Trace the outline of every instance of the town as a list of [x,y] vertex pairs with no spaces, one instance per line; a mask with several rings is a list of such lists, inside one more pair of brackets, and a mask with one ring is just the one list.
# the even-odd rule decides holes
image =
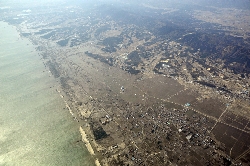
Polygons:
[[[187,165],[239,165],[250,164],[250,146],[249,142],[250,136],[250,74],[249,57],[249,43],[243,38],[228,35],[216,29],[216,25],[202,22],[197,15],[189,19],[193,24],[174,22],[172,17],[183,17],[185,11],[179,11],[172,16],[173,9],[169,9],[170,19],[164,19],[160,10],[145,7],[145,11],[139,12],[122,10],[113,6],[104,6],[83,9],[75,6],[65,7],[52,6],[48,9],[42,9],[33,12],[20,10],[28,15],[13,19],[13,15],[7,13],[3,18],[10,24],[15,25],[23,37],[28,37],[36,47],[46,68],[62,86],[53,88],[60,94],[66,105],[64,110],[69,110],[74,120],[78,121],[83,139],[93,157],[98,159],[101,165]],[[147,15],[147,11],[153,12],[155,16],[163,19],[153,19]],[[56,12],[45,13],[51,9]],[[197,30],[198,25],[203,28]],[[243,35],[249,39],[246,33]]]

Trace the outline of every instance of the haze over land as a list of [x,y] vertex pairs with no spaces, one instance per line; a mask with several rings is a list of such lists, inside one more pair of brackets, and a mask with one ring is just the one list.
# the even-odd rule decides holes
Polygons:
[[118,0],[74,1],[59,1],[16,1],[1,2],[0,16],[2,20],[16,27],[22,37],[27,38],[36,46],[37,51],[45,66],[53,75],[56,81],[60,84],[60,88],[56,90],[65,102],[74,120],[78,122],[82,138],[97,164],[106,165],[169,165],[173,164],[182,165],[249,165],[250,161],[250,146],[249,142],[250,136],[250,40],[250,2],[246,0],[237,1],[233,0],[210,1],[200,0],[145,0],[132,0],[122,1]]

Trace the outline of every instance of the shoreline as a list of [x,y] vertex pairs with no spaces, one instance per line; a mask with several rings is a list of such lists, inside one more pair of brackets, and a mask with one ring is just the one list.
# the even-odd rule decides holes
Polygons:
[[86,133],[83,129],[81,125],[79,129],[79,130],[82,137],[82,141],[84,142],[89,152],[92,156],[96,154],[95,153],[88,139],[88,137]]
[[[82,10],[74,10],[79,17],[70,18],[59,23],[53,18],[49,22],[45,20],[44,25],[39,28],[40,22],[28,17],[27,23],[17,25],[22,37],[27,38],[32,42],[44,63],[45,68],[56,81],[56,89],[63,102],[63,110],[71,113],[71,120],[76,121],[78,141],[86,152],[93,165],[162,165],[186,163],[195,164],[196,158],[205,160],[199,161],[201,165],[213,158],[211,165],[222,161],[233,160],[242,153],[249,144],[245,143],[240,150],[233,145],[244,142],[244,137],[238,137],[237,132],[243,132],[244,136],[248,136],[249,132],[247,127],[250,121],[241,116],[241,112],[247,114],[249,107],[248,91],[242,87],[248,82],[248,75],[243,75],[241,80],[227,68],[224,72],[223,68],[214,66],[214,62],[221,63],[220,58],[216,60],[199,56],[207,51],[202,51],[204,39],[210,44],[217,39],[205,33],[193,34],[184,39],[179,38],[179,34],[184,33],[180,29],[162,25],[166,21],[152,22],[156,25],[150,28],[142,24],[134,25],[122,19],[120,23],[113,17],[99,17],[99,9],[94,7],[93,16]],[[209,38],[197,38],[186,45],[188,37],[198,37],[204,35]],[[165,29],[174,28],[173,33],[162,33]],[[244,89],[244,93],[234,96],[238,91]],[[230,132],[230,135],[224,135],[221,130]],[[212,50],[221,51],[221,47],[217,47]],[[240,84],[234,87],[234,79]],[[222,149],[221,155],[217,153],[217,149]],[[221,45],[226,44],[229,41],[222,41]],[[238,118],[232,122],[227,119]],[[240,97],[247,97],[242,102]],[[231,148],[230,155],[226,148]],[[103,15],[114,13],[109,11]],[[75,26],[68,25],[72,21]],[[184,30],[190,30],[188,25]],[[228,138],[235,138],[231,142]],[[57,16],[63,18],[64,14]],[[75,18],[80,18],[76,23]],[[164,26],[163,30],[158,27]],[[129,15],[132,11],[127,11]]]
[[101,166],[101,165],[98,158],[95,157],[95,153],[92,147],[92,146],[89,141],[88,137],[86,133],[83,129],[82,126],[80,126],[79,131],[82,137],[82,141],[86,144],[85,145],[89,152],[91,154],[95,161],[96,166]]
[[[20,142],[13,138],[12,146],[8,145],[7,138],[12,139],[11,137],[17,135],[16,130],[10,134],[6,135],[6,142],[1,142],[3,152],[0,156],[0,163],[4,162],[11,165],[17,162],[22,165],[38,165],[42,164],[47,165],[46,162],[50,162],[52,163],[57,162],[55,156],[66,155],[66,154],[71,158],[67,160],[68,164],[75,164],[80,161],[86,164],[84,160],[86,159],[85,154],[89,159],[90,156],[82,143],[80,148],[67,142],[77,141],[79,133],[74,127],[79,126],[69,117],[68,112],[62,112],[64,107],[68,108],[72,116],[73,113],[69,106],[57,88],[61,89],[61,84],[57,82],[55,78],[51,78],[50,70],[44,65],[45,58],[40,58],[40,52],[35,49],[38,46],[33,44],[31,39],[20,35],[20,31],[14,26],[4,21],[0,21],[2,28],[11,33],[11,37],[15,36],[13,43],[18,42],[16,47],[23,45],[20,51],[13,48],[5,51],[10,54],[1,56],[5,61],[6,65],[2,67],[4,73],[4,67],[10,65],[10,70],[14,72],[8,75],[13,74],[13,79],[2,79],[3,87],[4,91],[15,89],[15,87],[4,89],[12,84],[16,84],[14,79],[19,79],[17,88],[24,88],[24,90],[20,90],[21,93],[12,98],[11,104],[8,106],[12,108],[8,114],[12,114],[11,111],[15,111],[17,103],[27,100],[36,101],[32,104],[27,101],[28,107],[25,107],[26,103],[22,104],[22,108],[18,108],[18,112],[21,116],[17,119],[15,121],[20,124],[16,127],[12,127],[6,119],[3,113],[3,124],[9,125],[5,127],[10,127],[29,135],[29,141],[27,141],[25,137],[20,139]],[[17,121],[21,118],[34,120],[34,126],[27,126],[23,119],[19,122]],[[24,66],[16,73],[15,67],[10,64],[15,62],[18,66]],[[67,127],[69,135],[64,135],[59,139],[52,138],[66,133],[65,132],[65,127]],[[44,140],[38,140],[34,133],[38,133],[46,133],[40,137]],[[9,61],[8,57],[15,53],[19,55],[10,60],[11,63],[6,63]],[[3,41],[6,40],[5,45],[12,41],[12,37],[7,39],[2,38]],[[24,158],[18,157],[21,155],[25,155],[30,152],[34,153],[32,155],[28,155]],[[56,151],[57,147],[65,146],[64,150]],[[34,105],[43,103],[41,109],[36,108],[40,105],[32,107]],[[24,151],[18,151],[26,148],[26,146],[33,146]],[[36,120],[39,116],[40,114],[42,118],[46,118],[43,120]],[[51,145],[47,143],[43,145],[44,141],[56,144]],[[4,83],[8,81],[12,81],[5,87]],[[49,129],[54,126],[58,132]],[[65,120],[63,125],[60,124],[63,117]],[[29,156],[33,156],[38,159],[35,161]],[[13,97],[10,93],[8,97],[6,92],[6,98]],[[3,109],[8,109],[7,105],[3,105]],[[46,155],[42,154],[42,150],[48,153]],[[12,121],[16,118],[13,112]],[[12,93],[14,94],[20,91],[18,89]],[[72,151],[73,147],[75,152],[68,153],[68,151]],[[19,154],[15,156],[12,155],[17,152],[17,150]],[[92,165],[97,162],[93,160]],[[59,93],[59,97],[55,91],[55,90]],[[35,132],[31,130],[35,127]],[[27,95],[25,89],[28,89]],[[67,162],[64,159],[60,161]],[[28,79],[30,82],[25,83]],[[46,126],[51,125],[48,129]],[[34,112],[30,112],[33,108]],[[25,140],[25,144],[21,143]],[[6,152],[5,148],[9,148]],[[50,151],[54,151],[50,155]],[[6,133],[1,133],[5,136]],[[16,148],[11,147],[16,145]],[[43,161],[45,159],[48,161]]]

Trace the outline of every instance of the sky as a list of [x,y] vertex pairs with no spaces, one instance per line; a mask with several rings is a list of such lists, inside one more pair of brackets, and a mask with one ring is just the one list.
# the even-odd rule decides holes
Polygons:
[[240,8],[249,9],[250,11],[250,0],[90,0],[41,0],[0,0],[0,6],[13,3],[23,6],[27,5],[28,6],[33,5],[31,6],[36,6],[52,4],[61,4],[66,2],[69,4],[85,3],[92,2],[99,2],[108,4],[111,3],[128,3],[136,5],[147,4],[153,6],[159,6],[157,7],[164,6],[172,6],[178,4],[191,4],[205,6],[221,7],[226,8],[235,8],[233,7]]

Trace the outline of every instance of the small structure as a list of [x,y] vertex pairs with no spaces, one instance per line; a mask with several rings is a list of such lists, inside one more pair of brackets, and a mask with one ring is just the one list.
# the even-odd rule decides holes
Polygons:
[[192,134],[188,134],[190,135],[186,136],[186,138],[189,142],[192,137]]
[[125,90],[124,86],[121,86],[121,92],[124,92]]

